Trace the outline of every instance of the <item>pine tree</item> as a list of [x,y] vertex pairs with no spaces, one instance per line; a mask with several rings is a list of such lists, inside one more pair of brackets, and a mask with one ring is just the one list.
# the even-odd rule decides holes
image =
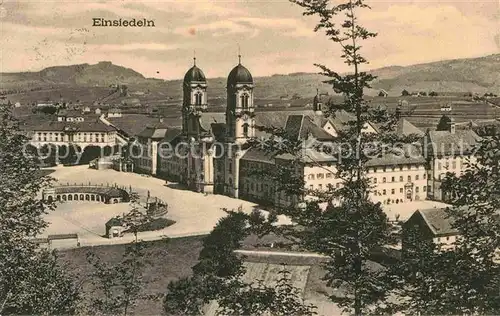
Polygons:
[[[263,172],[254,172],[255,176],[268,178],[274,183],[277,196],[289,196],[297,202],[287,206],[276,206],[267,220],[262,215],[254,213],[246,219],[253,231],[261,235],[271,232],[288,238],[303,249],[323,254],[330,258],[325,265],[326,273],[324,280],[330,287],[347,289],[342,295],[331,295],[330,299],[347,312],[357,315],[380,312],[379,305],[386,302],[395,284],[391,269],[374,269],[369,261],[372,252],[394,241],[394,229],[379,204],[371,201],[370,194],[373,190],[373,185],[367,175],[369,169],[367,162],[373,157],[381,157],[383,150],[396,151],[407,150],[406,144],[403,148],[391,148],[397,141],[407,143],[414,141],[414,137],[401,137],[391,132],[398,118],[384,109],[370,107],[364,96],[364,88],[370,88],[370,83],[375,77],[360,69],[369,62],[361,55],[361,42],[376,36],[358,23],[357,11],[370,8],[361,0],[351,0],[333,6],[326,0],[291,0],[304,9],[304,15],[318,17],[320,21],[314,31],[323,31],[330,40],[340,46],[344,62],[353,68],[351,73],[342,75],[323,65],[317,65],[335,92],[343,95],[344,101],[339,103],[328,102],[328,109],[325,114],[334,117],[338,111],[349,112],[353,117],[327,147],[313,140],[293,139],[285,129],[259,126],[258,128],[272,135],[266,142],[256,142],[252,144],[274,155],[285,155],[292,158],[285,164],[277,164],[274,169]],[[326,191],[311,190],[304,187],[305,182],[303,174],[305,163],[320,167],[342,179],[342,188],[336,188],[330,185]],[[322,165],[309,155],[309,151],[321,151],[340,158],[333,169]],[[191,298],[195,298],[193,286],[206,283],[192,280],[179,283],[178,290]],[[244,291],[245,302],[252,301],[261,304],[267,302],[258,292]],[[366,134],[363,129],[370,122],[381,124],[382,135]],[[234,286],[231,291],[217,290],[219,302],[234,298]],[[285,215],[295,224],[284,226],[274,225],[278,215]],[[213,261],[206,261],[210,270],[224,262],[227,253]],[[262,315],[264,309],[251,309],[242,307],[239,311]],[[224,275],[223,282],[235,282],[237,273],[230,277]],[[234,236],[227,230],[221,240]],[[265,311],[277,311],[276,307]],[[345,147],[351,150],[346,154]],[[236,310],[229,308],[229,313]]]
[[447,209],[448,216],[453,220],[453,227],[457,230],[460,237],[456,240],[453,260],[450,266],[454,272],[454,296],[447,302],[453,313],[478,314],[500,314],[500,166],[500,136],[491,136],[483,139],[474,151],[477,161],[467,163],[467,169],[463,175],[459,177],[449,174],[443,182],[442,189],[451,199],[452,207]]
[[43,175],[37,165],[37,159],[29,154],[30,150],[25,150],[29,139],[20,132],[18,123],[12,116],[10,107],[0,104],[0,287],[0,315],[15,314],[74,314],[79,300],[79,285],[74,282],[71,276],[58,265],[56,252],[40,249],[31,239],[40,235],[47,226],[47,222],[42,218],[54,208],[54,204],[40,199],[38,195],[40,191],[50,185],[52,181],[49,177]]
[[[337,103],[329,102],[326,115],[334,117],[340,110],[350,113],[353,117],[336,136],[328,153],[339,158],[334,168],[327,168],[318,163],[303,147],[303,140],[290,141],[286,131],[260,127],[268,132],[277,136],[269,146],[271,151],[279,153],[288,153],[295,157],[288,167],[279,167],[273,176],[279,193],[298,198],[302,202],[277,209],[278,214],[288,216],[296,224],[292,227],[276,227],[268,223],[264,225],[271,231],[278,232],[297,242],[302,248],[327,255],[329,259],[325,267],[327,272],[324,279],[329,286],[336,288],[342,287],[346,289],[342,295],[331,294],[330,299],[341,307],[344,311],[358,315],[376,312],[377,305],[385,302],[390,291],[391,282],[386,270],[377,270],[372,267],[369,259],[372,252],[394,241],[393,229],[379,203],[372,202],[369,196],[373,189],[373,185],[367,175],[369,169],[367,162],[373,157],[380,157],[383,151],[402,138],[390,132],[398,119],[384,109],[370,107],[364,96],[364,88],[370,88],[370,83],[375,77],[363,71],[361,67],[369,63],[361,54],[361,42],[377,35],[361,26],[357,17],[358,11],[370,8],[361,0],[353,0],[334,5],[325,0],[291,0],[304,9],[304,15],[318,17],[319,21],[314,31],[324,31],[329,40],[341,46],[343,61],[351,67],[352,72],[343,76],[324,65],[316,64],[321,70],[321,74],[329,78],[325,83],[330,84],[335,92],[343,95],[343,102]],[[342,187],[336,188],[330,185],[326,191],[312,190],[304,188],[303,173],[295,171],[303,169],[306,163],[323,168],[342,180]],[[382,124],[383,135],[368,134],[363,130],[369,122]],[[322,145],[317,142],[317,146],[309,146],[311,150],[322,151]],[[282,176],[295,172],[295,178]],[[320,203],[327,203],[325,210]]]

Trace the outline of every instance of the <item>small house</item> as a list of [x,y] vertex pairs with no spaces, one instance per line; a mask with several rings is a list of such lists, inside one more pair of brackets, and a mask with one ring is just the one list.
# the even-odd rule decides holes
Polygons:
[[122,237],[124,232],[126,229],[121,219],[116,217],[112,218],[106,222],[105,227],[106,233],[106,237],[110,238],[121,237]]
[[[437,250],[440,251],[454,250],[456,241],[460,239],[460,234],[453,224],[455,220],[448,213],[445,208],[435,208],[431,209],[418,210],[402,225],[402,247],[403,251],[411,251],[411,247],[407,240],[411,233],[412,236],[418,240],[425,241],[431,241],[438,246]],[[500,248],[497,248],[494,254],[493,262],[500,263]],[[500,220],[500,214],[498,214],[495,220]],[[464,212],[468,209],[464,208]]]
[[403,225],[403,248],[408,247],[405,244],[405,236],[409,235],[411,231],[421,240],[432,240],[437,245],[441,245],[441,249],[446,250],[454,247],[453,243],[454,243],[458,235],[458,231],[452,226],[454,220],[448,216],[445,208],[434,208],[432,209],[417,210],[413,214]]
[[388,92],[386,90],[382,89],[379,91],[379,92],[378,96],[380,97],[384,97],[384,98],[388,97]]

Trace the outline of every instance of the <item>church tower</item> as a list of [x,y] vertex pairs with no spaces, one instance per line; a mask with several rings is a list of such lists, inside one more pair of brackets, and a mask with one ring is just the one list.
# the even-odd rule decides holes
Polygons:
[[239,172],[240,166],[240,160],[245,151],[241,146],[255,136],[254,100],[253,91],[254,85],[251,73],[241,63],[241,56],[239,55],[239,62],[237,66],[232,69],[228,76],[227,83],[226,131],[226,153],[224,157],[224,177],[225,193],[230,196],[237,198],[239,197],[240,176]]
[[183,95],[182,118],[182,126],[183,134],[189,138],[193,138],[198,139],[200,131],[199,122],[199,118],[202,112],[204,112],[207,108],[207,83],[206,78],[202,70],[196,66],[196,58],[194,58],[194,64],[185,74],[183,82]]
[[239,55],[239,62],[237,66],[232,69],[228,76],[227,83],[227,104],[226,113],[227,137],[228,141],[240,144],[244,143],[255,136],[254,101],[253,90],[254,86],[252,76],[248,69],[241,64],[241,55]]
[[316,94],[313,100],[313,109],[315,114],[319,116],[323,115],[323,108],[322,99],[318,89],[316,89]]

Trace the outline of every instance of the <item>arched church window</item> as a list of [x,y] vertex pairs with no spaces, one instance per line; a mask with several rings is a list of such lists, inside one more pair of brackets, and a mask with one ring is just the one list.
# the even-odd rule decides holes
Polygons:
[[195,105],[201,105],[202,103],[202,94],[201,92],[197,92],[196,94],[195,92]]
[[240,99],[241,107],[245,109],[248,108],[249,96],[248,94],[245,94],[241,95]]
[[248,124],[243,124],[243,131],[244,137],[248,137]]

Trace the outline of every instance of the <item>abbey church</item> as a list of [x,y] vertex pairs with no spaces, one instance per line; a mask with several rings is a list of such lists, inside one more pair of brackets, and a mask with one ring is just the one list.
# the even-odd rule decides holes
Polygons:
[[[225,113],[211,111],[207,95],[208,87],[206,77],[196,63],[186,72],[183,82],[182,128],[172,128],[162,122],[149,126],[137,135],[136,139],[142,149],[140,157],[135,159],[136,170],[187,186],[191,190],[208,194],[221,194],[251,201],[264,205],[284,205],[296,203],[298,198],[274,191],[277,185],[270,180],[255,175],[255,171],[265,172],[297,158],[287,154],[272,155],[257,147],[248,146],[249,141],[257,139],[264,140],[270,136],[256,126],[282,128],[295,140],[307,143],[318,142],[330,143],[352,118],[347,112],[339,112],[333,117],[326,117],[323,113],[324,102],[318,93],[313,100],[313,109],[288,111],[256,111],[254,101],[254,80],[249,70],[242,65],[240,55],[238,64],[230,71],[227,80],[227,101]],[[441,200],[440,183],[441,175],[437,169],[438,161],[459,159],[452,154],[446,157],[421,156],[383,157],[368,162],[368,175],[377,186],[371,194],[373,200],[386,204],[403,203],[430,198]],[[307,148],[299,172],[304,177],[306,188],[314,190],[326,190],[329,185],[339,188],[343,184],[336,177],[335,165],[338,158],[312,148]],[[418,134],[422,139],[429,137],[404,118],[399,118],[396,133],[403,135]],[[450,140],[455,132],[454,122],[450,122],[449,130],[440,132],[439,137]],[[377,124],[366,123],[364,129],[366,133],[379,133]],[[457,168],[456,173],[460,173],[463,169]]]
[[[245,146],[251,139],[268,137],[264,132],[258,130],[255,126],[284,127],[289,120],[288,128],[294,128],[302,124],[301,120],[310,121],[308,125],[315,125],[311,135],[300,135],[304,137],[315,136],[321,139],[330,139],[331,135],[313,123],[320,114],[321,103],[315,98],[315,109],[300,111],[276,111],[256,112],[254,102],[254,80],[249,70],[241,64],[241,56],[239,62],[229,73],[227,80],[227,105],[224,113],[212,112],[207,102],[207,81],[203,72],[196,64],[196,58],[193,66],[186,72],[183,83],[182,130],[172,128],[160,122],[153,126],[149,126],[137,136],[138,142],[144,146],[142,156],[135,161],[138,169],[156,176],[181,183],[196,191],[207,193],[223,194],[238,198],[244,198],[266,203],[275,203],[274,185],[263,179],[257,180],[247,171],[259,169],[272,168],[275,162],[275,158],[258,149]],[[188,143],[189,150],[185,150]]]
[[[232,145],[243,145],[251,138],[255,137],[255,123],[253,86],[253,79],[251,73],[240,63],[230,71],[227,81],[227,105],[225,113],[210,113],[207,104],[207,82],[202,70],[195,65],[188,70],[184,78],[183,89],[182,133],[179,137],[186,144],[197,144],[190,147],[184,173],[178,177],[190,187],[206,193],[218,193],[238,197],[239,169],[239,161],[243,154],[241,147]],[[213,146],[216,141],[219,146]]]

